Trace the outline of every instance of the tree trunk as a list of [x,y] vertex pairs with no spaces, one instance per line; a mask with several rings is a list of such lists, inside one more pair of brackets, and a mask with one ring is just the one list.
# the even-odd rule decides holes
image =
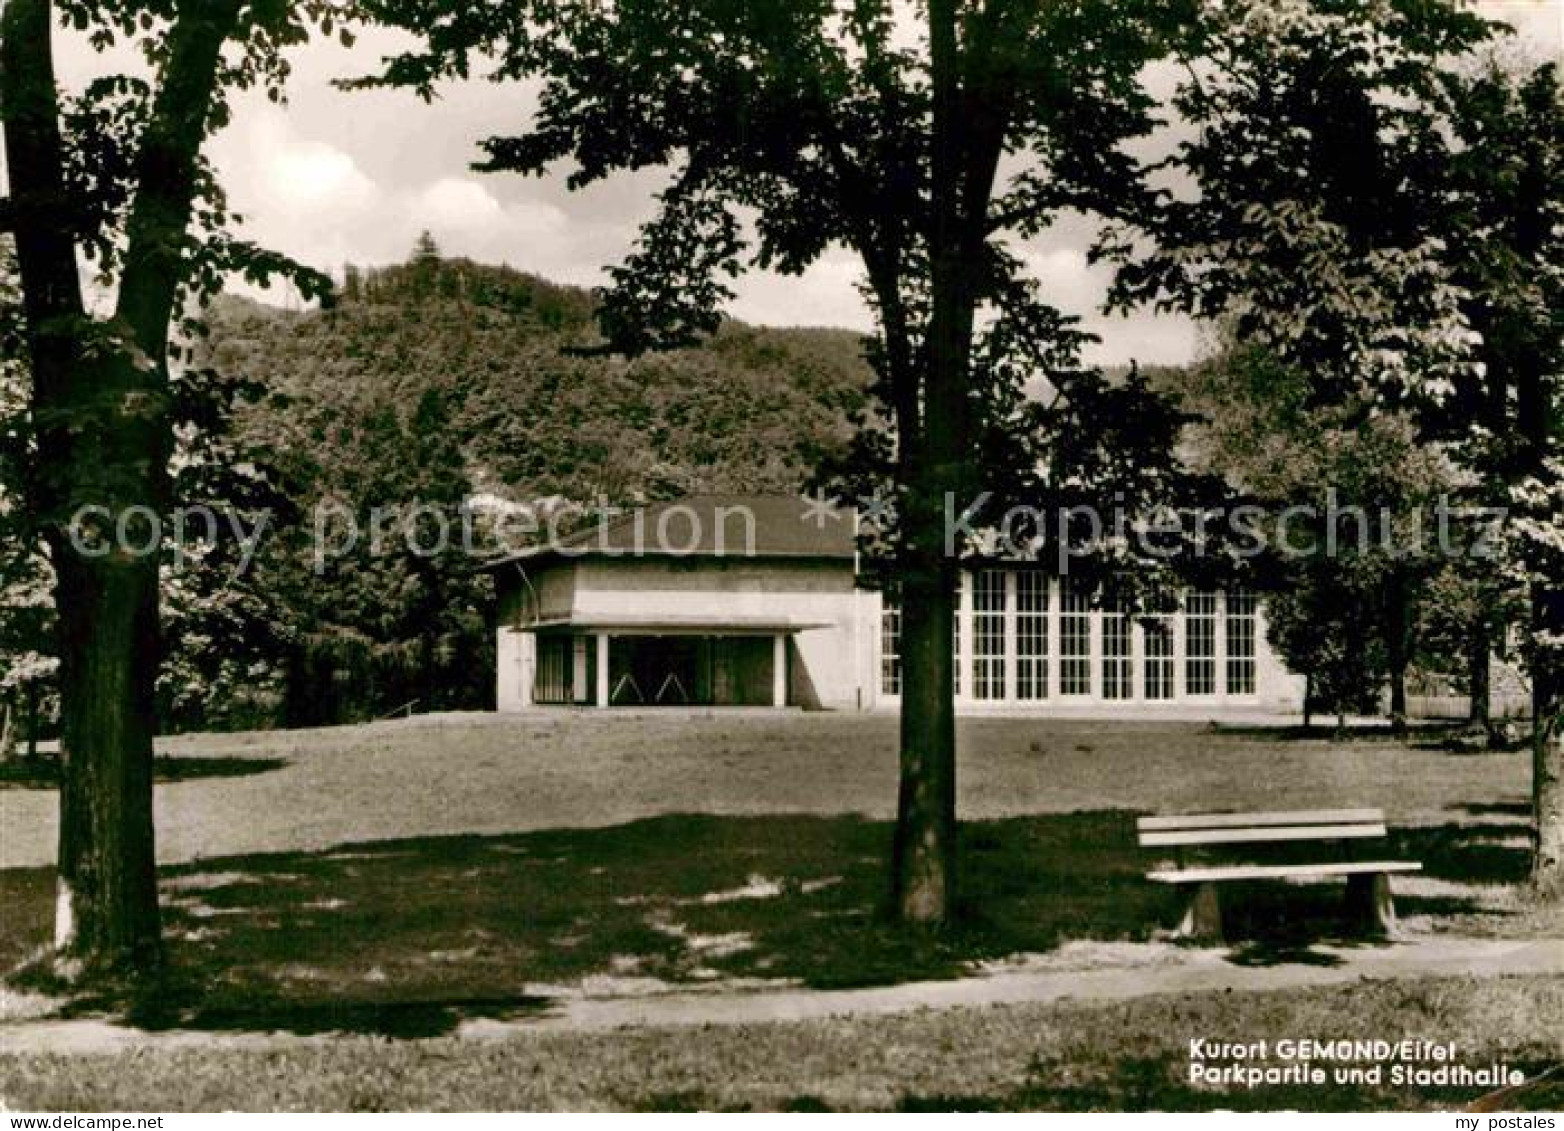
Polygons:
[[953,651],[954,577],[943,561],[925,561],[904,567],[902,613],[902,698],[900,720],[900,779],[897,826],[892,859],[893,905],[898,919],[910,924],[937,925],[946,920],[954,898],[956,859],[956,754]]
[[1564,898],[1564,730],[1556,701],[1552,711],[1541,725],[1534,727],[1534,805],[1537,823],[1537,838],[1532,877],[1533,885],[1539,895],[1553,902]]
[[36,684],[29,684],[26,693],[27,746],[26,757],[30,760],[37,760],[39,703],[39,692]]
[[1403,574],[1396,570],[1387,582],[1385,597],[1385,634],[1390,693],[1390,721],[1392,734],[1402,738],[1408,732],[1407,713],[1406,674],[1410,658],[1410,605],[1407,589],[1407,581]]
[[1488,621],[1484,611],[1479,611],[1469,631],[1468,648],[1469,726],[1479,727],[1491,737],[1493,733],[1491,714],[1491,674],[1492,644],[1488,632]]
[[984,246],[986,213],[1004,129],[981,131],[966,113],[955,0],[931,0],[928,9],[932,85],[930,299],[923,426],[917,438],[903,438],[916,449],[901,460],[908,487],[903,510],[903,697],[901,713],[901,776],[892,869],[893,907],[901,922],[934,927],[947,921],[956,900],[956,753],[952,627],[961,545],[946,545],[947,502],[964,509],[970,491],[970,356],[977,299],[975,279]]
[[[1531,883],[1536,894],[1549,902],[1564,901],[1564,676],[1555,653],[1539,646],[1533,665],[1532,679],[1533,697],[1533,804],[1536,827]],[[1538,586],[1533,593],[1533,620],[1534,638],[1559,631],[1564,618],[1564,593]]]
[[92,563],[67,550],[54,556],[59,577],[62,785],[55,948],[64,955],[79,957],[88,968],[146,971],[158,964],[160,931],[155,872],[152,789],[154,718],[153,688],[157,663],[158,570],[156,557]]
[[0,729],[0,762],[10,761],[14,756],[16,745],[16,717],[18,713],[12,698],[8,696],[0,701]]
[[1537,844],[1531,881],[1538,894],[1549,901],[1564,900],[1564,730],[1556,703],[1546,723],[1534,729],[1534,804],[1537,822]]
[[1405,681],[1406,665],[1404,659],[1390,668],[1389,676],[1390,692],[1390,728],[1393,735],[1403,738],[1408,732],[1406,685]]

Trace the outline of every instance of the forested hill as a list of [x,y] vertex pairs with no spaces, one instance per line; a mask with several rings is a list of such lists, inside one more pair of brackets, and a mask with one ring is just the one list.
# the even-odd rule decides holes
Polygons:
[[596,340],[592,294],[507,269],[424,253],[403,266],[346,273],[340,304],[327,311],[289,312],[240,299],[223,299],[210,314],[209,360],[226,373],[256,379],[279,395],[246,412],[244,429],[271,449],[306,454],[319,487],[350,493],[378,450],[394,459],[389,430],[422,449],[451,452],[472,489],[498,491],[519,499],[561,495],[584,500],[603,494],[617,500],[713,491],[799,491],[822,453],[839,449],[850,436],[849,413],[863,403],[870,376],[855,333],[834,330],[757,328],[731,322],[702,347],[630,360],[570,352]]

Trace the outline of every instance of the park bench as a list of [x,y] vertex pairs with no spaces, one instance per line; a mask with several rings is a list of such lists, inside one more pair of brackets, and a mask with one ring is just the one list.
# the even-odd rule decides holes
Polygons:
[[[1348,909],[1355,923],[1371,935],[1393,935],[1395,924],[1389,874],[1422,870],[1419,862],[1361,858],[1360,846],[1367,840],[1382,840],[1388,835],[1383,813],[1378,808],[1289,812],[1239,813],[1141,817],[1136,824],[1142,849],[1174,849],[1173,866],[1158,866],[1146,874],[1152,882],[1191,886],[1193,891],[1178,931],[1182,937],[1220,941],[1222,928],[1217,884],[1232,882],[1338,876],[1346,876]],[[1190,850],[1214,850],[1228,856],[1238,851],[1308,857],[1280,862],[1213,862],[1205,860],[1185,865]],[[1327,854],[1324,845],[1336,846]]]

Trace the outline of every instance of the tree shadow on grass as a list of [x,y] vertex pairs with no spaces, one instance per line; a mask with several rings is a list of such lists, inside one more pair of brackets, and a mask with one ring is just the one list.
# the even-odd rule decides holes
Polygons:
[[[215,778],[242,777],[262,774],[285,768],[289,763],[286,759],[266,758],[201,757],[156,757],[154,764],[154,780],[160,784]],[[51,756],[0,761],[0,789],[39,790],[53,790],[58,788],[60,777],[60,762]]]
[[1409,743],[1415,746],[1427,744],[1438,746],[1462,729],[1463,724],[1439,720],[1420,720],[1410,725],[1407,736],[1396,736],[1386,722],[1355,722],[1338,729],[1332,720],[1320,718],[1307,728],[1300,723],[1276,724],[1228,723],[1214,720],[1208,726],[1212,733],[1261,741],[1284,742],[1360,742]]
[[1484,818],[1509,817],[1512,824],[1529,824],[1533,815],[1533,805],[1527,801],[1512,801],[1508,802],[1476,802],[1455,804],[1448,807],[1451,811],[1466,817],[1480,817]]
[[1467,884],[1490,885],[1511,885],[1523,883],[1528,877],[1531,861],[1531,807],[1518,803],[1471,803],[1452,807],[1460,816],[1456,822],[1438,825],[1409,826],[1392,829],[1389,837],[1390,851],[1399,857],[1422,862],[1424,876]]
[[[892,825],[857,817],[671,815],[611,827],[493,836],[449,836],[345,845],[328,851],[228,857],[162,869],[170,976],[128,1010],[128,1020],[148,1028],[370,1032],[400,1037],[438,1035],[471,1018],[517,1018],[545,1012],[566,993],[628,994],[751,979],[831,988],[957,977],[981,961],[1049,951],[1070,940],[1141,940],[1176,921],[1182,897],[1144,879],[1148,857],[1135,846],[1134,812],[1098,811],[967,823],[962,828],[960,913],[954,925],[935,933],[898,930],[881,914]],[[1340,933],[1338,892],[1261,885],[1253,899],[1229,900],[1229,938],[1269,940],[1275,961],[1307,961],[1310,943]],[[0,872],[0,894],[9,910],[0,937],[0,956],[21,954],[47,939],[53,873],[35,869]],[[1479,867],[1493,867],[1477,842],[1433,838],[1441,868],[1460,871],[1464,853],[1478,852]],[[112,1002],[81,1000],[76,1011],[105,1010]]]

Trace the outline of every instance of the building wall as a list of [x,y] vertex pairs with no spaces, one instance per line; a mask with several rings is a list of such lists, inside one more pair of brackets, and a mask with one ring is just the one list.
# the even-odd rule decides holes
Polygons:
[[535,570],[526,570],[517,564],[503,568],[496,576],[499,600],[499,624],[518,627],[541,620],[552,620],[568,617],[573,610],[577,571],[570,567]]
[[536,662],[535,637],[515,628],[509,623],[502,621],[497,632],[496,695],[496,709],[501,712],[510,712],[523,710],[531,706]]
[[573,614],[603,621],[618,616],[712,617],[715,613],[739,620],[751,619],[823,625],[796,632],[790,652],[795,665],[801,661],[823,709],[854,709],[863,705],[860,602],[851,561],[814,561],[722,559],[634,560],[595,559],[578,563]]
[[1305,678],[1290,671],[1271,647],[1267,639],[1266,607],[1261,603],[1258,608],[1257,623],[1257,697],[1261,705],[1279,710],[1302,712],[1306,683]]
[[871,670],[868,634],[876,629],[875,614],[866,614],[865,594],[856,589],[852,561],[768,559],[589,559],[554,566],[528,575],[529,583],[502,575],[502,623],[499,631],[497,700],[502,711],[528,707],[535,665],[534,636],[518,629],[537,620],[579,619],[599,623],[664,616],[672,620],[731,616],[737,623],[745,620],[817,625],[794,633],[788,649],[790,702],[818,709],[860,709],[873,690],[862,683]]
[[[1205,610],[1205,620],[1186,611],[1168,617],[1167,698],[1155,697],[1146,628],[1137,617],[1120,619],[1080,604],[1067,610],[1058,580],[1020,581],[1021,571],[1000,569],[981,582],[964,573],[958,621],[958,705],[967,709],[1047,710],[1051,706],[1095,705],[1149,709],[1185,704],[1292,710],[1300,708],[1304,682],[1285,668],[1266,643],[1264,608],[1254,598],[1217,593],[1183,596],[1186,609]],[[499,710],[529,707],[536,662],[535,637],[519,628],[535,620],[581,619],[594,623],[652,618],[763,620],[820,625],[793,633],[788,646],[788,703],[811,708],[846,710],[888,708],[898,705],[884,633],[884,601],[876,592],[857,589],[851,562],[732,559],[592,559],[554,565],[523,582],[502,579],[502,617],[498,643]],[[1018,660],[1028,633],[1045,648],[1046,679],[1029,693]],[[1021,589],[1034,583],[1046,587],[1046,615],[1022,616],[1025,600],[1035,609],[1043,591]],[[1067,668],[1062,653],[1067,633],[1079,646],[1079,661]],[[1204,640],[1208,663],[1191,671],[1190,658]],[[1252,667],[1229,650],[1252,640]],[[1235,686],[1245,671],[1252,671],[1252,688]],[[1110,651],[1121,659],[1112,671],[1103,661]],[[985,637],[984,658],[975,647],[980,629]],[[1209,688],[1197,684],[1209,673]]]

